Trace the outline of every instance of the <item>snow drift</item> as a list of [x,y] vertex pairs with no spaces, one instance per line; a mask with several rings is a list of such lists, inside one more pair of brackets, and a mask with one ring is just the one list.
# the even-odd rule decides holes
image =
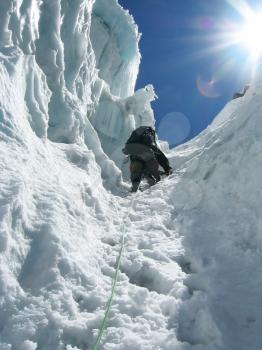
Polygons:
[[115,297],[108,325],[99,349],[184,350],[255,350],[261,347],[260,331],[262,324],[261,295],[261,229],[260,208],[262,201],[259,188],[262,171],[261,155],[261,81],[259,75],[244,98],[231,101],[214,121],[212,125],[194,140],[169,154],[175,170],[174,175],[134,198],[126,196],[128,185],[123,182],[120,169],[123,165],[122,146],[133,128],[145,124],[155,124],[150,102],[156,97],[152,86],[134,92],[140,59],[138,30],[132,17],[120,7],[116,0],[30,0],[5,0],[0,3],[0,167],[0,350],[54,350],[91,349],[102,321],[111,286],[123,225],[126,229],[125,249]]

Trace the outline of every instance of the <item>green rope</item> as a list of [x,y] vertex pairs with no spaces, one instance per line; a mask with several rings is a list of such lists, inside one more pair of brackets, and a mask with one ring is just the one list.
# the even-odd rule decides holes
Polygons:
[[114,297],[116,284],[120,267],[121,258],[123,250],[124,244],[124,234],[122,237],[121,246],[118,257],[116,265],[115,275],[114,276],[112,288],[110,297],[108,301],[104,318],[95,343],[92,348],[92,350],[97,350],[99,344],[101,340],[103,334],[106,327],[106,323],[107,323],[113,300]]
[[[124,247],[124,243],[125,235],[126,228],[125,221],[123,223],[124,227],[123,228],[123,232],[121,240],[121,245],[116,263],[116,267],[114,276],[113,281],[110,297],[107,303],[105,314],[104,318],[97,337],[96,341],[91,349],[92,350],[97,350],[104,332],[108,320],[109,314],[111,310],[113,299],[115,294],[115,290],[117,281],[118,275],[120,268],[121,259]],[[130,205],[127,217],[129,217],[129,214],[133,205],[133,203],[134,197],[133,197]]]

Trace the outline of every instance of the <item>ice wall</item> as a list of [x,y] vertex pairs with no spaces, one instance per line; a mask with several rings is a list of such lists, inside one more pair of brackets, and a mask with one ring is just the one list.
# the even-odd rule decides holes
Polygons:
[[140,54],[138,46],[139,36],[138,29],[132,17],[119,6],[116,1],[109,2],[105,0],[99,0],[95,2],[92,13],[91,39],[96,58],[96,65],[99,70],[99,77],[105,81],[110,87],[113,95],[124,98],[133,94],[139,67],[140,59]]
[[[137,94],[133,95],[140,62],[140,55],[138,47],[139,37],[138,29],[131,16],[120,7],[116,0],[76,1],[67,0],[21,1],[8,0],[0,3],[0,45],[1,51],[15,49],[23,59],[33,63],[26,63],[30,71],[28,79],[34,81],[34,69],[41,70],[49,90],[48,117],[47,134],[49,139],[56,142],[71,143],[84,143],[93,150],[102,169],[103,176],[108,177],[108,169],[119,178],[120,173],[111,160],[112,158],[121,167],[122,156],[120,151],[127,137],[135,126],[143,123],[154,124],[154,119],[150,103],[154,98],[154,93],[151,86]],[[40,119],[30,112],[31,123],[39,136],[43,135],[43,131],[36,131],[37,123],[33,119]]]
[[[139,34],[131,17],[113,0],[104,1],[80,0],[0,0],[0,165],[0,349],[6,350],[65,349],[89,347],[95,342],[95,331],[101,322],[101,311],[96,317],[94,312],[101,302],[106,303],[108,293],[103,289],[111,287],[110,262],[104,264],[103,255],[110,256],[104,249],[101,239],[119,230],[112,229],[112,217],[115,222],[121,220],[116,209],[117,205],[105,189],[105,185],[115,192],[122,182],[120,169],[122,158],[121,149],[125,140],[135,126],[144,123],[153,124],[153,113],[149,103],[154,97],[153,89],[148,87],[135,93],[134,89],[140,58],[138,47]],[[116,71],[107,66],[107,59],[117,57]],[[105,26],[108,35],[101,41],[101,32]],[[86,295],[87,290],[92,301],[82,299],[82,291]],[[100,29],[96,31],[97,23],[103,23]],[[99,54],[100,48],[105,53]]]
[[155,94],[152,86],[149,86],[139,91],[134,94],[134,90],[140,63],[140,55],[138,44],[140,36],[136,25],[132,17],[120,7],[116,0],[109,2],[105,0],[97,0],[94,5],[92,13],[91,35],[90,36],[96,60],[96,67],[98,71],[98,78],[95,83],[93,92],[95,106],[91,112],[90,119],[98,134],[105,152],[120,166],[123,158],[120,145],[124,144],[131,130],[140,125],[154,125],[154,119],[152,110],[150,104],[155,98]]

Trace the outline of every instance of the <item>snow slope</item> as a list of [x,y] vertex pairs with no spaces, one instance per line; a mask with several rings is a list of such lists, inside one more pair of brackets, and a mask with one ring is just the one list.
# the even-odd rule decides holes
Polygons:
[[86,350],[92,348],[103,319],[112,284],[122,234],[125,232],[125,245],[116,292],[109,321],[99,348],[103,350],[260,350],[262,343],[260,332],[262,324],[261,295],[262,279],[260,271],[262,246],[260,209],[262,202],[259,187],[262,173],[261,150],[262,83],[259,74],[245,97],[230,102],[214,121],[212,125],[194,140],[170,152],[169,156],[176,173],[154,187],[135,196],[127,195],[128,185],[123,182],[120,169],[123,164],[121,149],[127,136],[135,126],[155,123],[150,103],[155,97],[152,86],[134,92],[140,57],[138,48],[139,34],[132,17],[119,6],[116,0],[31,0],[5,0],[0,3],[0,167],[0,350]]
[[[261,263],[261,222],[260,207],[262,198],[259,191],[262,168],[260,149],[261,145],[261,82],[259,78],[253,85],[251,91],[243,98],[229,103],[206,132],[187,147],[191,149],[190,159],[179,184],[174,190],[174,199],[183,192],[182,201],[175,199],[177,208],[185,206],[176,219],[175,226],[184,237],[184,245],[186,249],[186,255],[193,256],[191,267],[193,273],[188,279],[186,283],[192,289],[205,296],[209,310],[220,332],[222,344],[219,348],[224,349],[260,349],[262,344],[260,332],[262,321],[261,298],[261,288],[262,280],[259,272]],[[187,211],[188,200],[185,196],[185,192],[193,197],[193,204]],[[182,331],[185,337],[188,338],[188,329],[183,326]],[[195,198],[199,199],[194,203]]]

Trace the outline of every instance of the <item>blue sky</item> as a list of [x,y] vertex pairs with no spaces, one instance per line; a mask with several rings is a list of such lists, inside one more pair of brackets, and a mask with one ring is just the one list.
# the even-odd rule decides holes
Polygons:
[[[119,0],[120,4],[130,11],[139,27],[142,37],[140,43],[142,58],[137,84],[137,88],[143,87],[147,84],[153,84],[159,99],[153,105],[158,128],[165,119],[167,114],[172,117],[171,113],[175,113],[174,124],[172,128],[174,135],[170,135],[171,130],[167,130],[167,139],[172,146],[191,138],[207,127],[216,115],[231,98],[234,92],[241,90],[245,84],[249,82],[252,68],[251,64],[246,64],[248,54],[247,49],[240,45],[213,50],[217,45],[221,46],[221,33],[227,33],[232,27],[243,23],[243,18],[238,11],[223,0]],[[185,140],[175,133],[175,129],[179,129],[179,115],[189,120],[190,127],[186,133]],[[249,5],[255,8],[259,1],[248,1]],[[234,0],[237,4],[244,0]],[[166,125],[170,126],[170,118]],[[209,82],[214,80],[214,86]]]

